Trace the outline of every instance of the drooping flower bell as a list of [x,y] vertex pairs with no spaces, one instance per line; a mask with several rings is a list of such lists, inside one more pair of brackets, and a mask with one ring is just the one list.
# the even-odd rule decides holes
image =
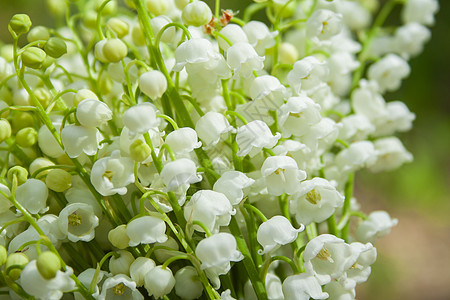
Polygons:
[[94,213],[92,206],[84,203],[73,203],[68,205],[62,209],[59,215],[58,222],[59,223],[61,232],[66,235],[69,240],[73,242],[82,241],[91,241],[95,236],[95,229],[99,223],[99,219]]
[[129,246],[132,247],[136,246],[140,244],[149,244],[157,242],[162,243],[166,241],[167,237],[165,234],[166,227],[165,223],[162,219],[152,216],[144,216],[132,220],[126,227],[126,232],[130,239]]

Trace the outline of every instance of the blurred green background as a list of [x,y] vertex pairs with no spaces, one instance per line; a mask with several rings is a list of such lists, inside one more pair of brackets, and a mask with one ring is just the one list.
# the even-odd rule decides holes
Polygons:
[[[416,115],[413,131],[400,135],[405,145],[415,158],[414,162],[394,172],[377,174],[359,173],[357,177],[355,194],[366,213],[376,209],[384,209],[399,220],[399,225],[393,229],[390,235],[378,241],[375,245],[378,249],[379,258],[373,269],[369,282],[358,286],[357,299],[364,300],[391,300],[398,299],[421,300],[439,300],[450,299],[450,130],[450,32],[450,1],[443,0],[439,2],[441,7],[436,19],[436,23],[432,30],[433,36],[422,54],[410,61],[412,72],[409,78],[403,82],[402,89],[386,96],[387,100],[403,100]],[[48,13],[44,0],[0,0],[0,41],[10,42],[7,24],[11,16],[16,13],[26,13],[30,15],[34,25],[51,25],[55,22]],[[248,0],[222,0],[222,8],[241,9],[252,2]],[[399,22],[395,18],[399,11],[395,11],[390,21]]]

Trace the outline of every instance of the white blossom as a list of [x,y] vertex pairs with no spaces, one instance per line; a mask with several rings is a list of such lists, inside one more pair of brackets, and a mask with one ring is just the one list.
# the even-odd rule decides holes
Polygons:
[[373,80],[377,82],[380,92],[389,91],[394,91],[398,89],[401,84],[401,80],[409,76],[410,72],[410,67],[406,61],[400,57],[394,54],[388,54],[375,63],[369,67],[368,72],[368,76],[369,80]]
[[309,300],[310,298],[315,299],[327,299],[329,295],[323,292],[320,284],[317,278],[310,274],[306,273],[300,273],[302,274],[288,276],[284,281],[282,287],[284,298],[286,300]]
[[63,208],[59,214],[58,223],[60,227],[61,232],[66,235],[69,240],[73,242],[82,241],[91,241],[95,236],[95,229],[98,225],[99,221],[98,217],[94,214],[92,206],[84,203],[72,203]]
[[177,271],[175,275],[175,281],[176,279],[175,288],[175,293],[180,297],[187,300],[196,299],[202,295],[203,291],[203,286],[200,280],[198,280],[198,274],[195,268],[191,266],[186,266]]
[[144,279],[147,272],[151,269],[156,266],[155,262],[151,259],[146,257],[139,257],[134,260],[130,266],[129,271],[131,279],[135,282],[138,287],[143,286],[144,284]]
[[17,187],[15,198],[26,210],[32,214],[44,213],[49,209],[46,205],[47,200],[48,196],[48,190],[46,185],[42,181],[35,179],[31,178],[21,185]]
[[164,268],[161,266],[156,266],[148,271],[145,277],[145,281],[144,286],[147,290],[149,296],[154,296],[156,299],[161,298],[165,295],[171,292],[176,282],[172,272],[169,268]]
[[137,134],[143,134],[147,132],[151,129],[155,128],[159,125],[159,121],[156,117],[156,110],[153,104],[147,103],[142,103],[131,107],[125,111],[123,117],[123,121],[124,125],[128,128],[131,136]]
[[436,0],[410,0],[405,2],[404,6],[402,10],[402,19],[405,23],[416,22],[425,25],[434,25],[435,21],[434,16],[439,9],[439,2]]
[[197,133],[199,138],[204,142],[206,146],[215,145],[220,141],[221,135],[234,130],[234,128],[230,125],[228,121],[223,114],[217,112],[209,111],[203,116],[198,120],[195,126],[195,130]]
[[269,194],[276,196],[279,196],[285,193],[292,195],[297,191],[300,181],[306,179],[306,174],[303,170],[299,170],[297,164],[294,159],[288,156],[269,156],[264,162],[261,168],[261,172],[266,184]]
[[102,139],[102,136],[96,127],[88,127],[72,125],[66,125],[61,132],[61,139],[64,146],[64,150],[70,158],[74,158],[78,157],[83,153],[90,156],[94,155],[97,151],[100,146],[99,144]]
[[327,40],[336,35],[341,31],[342,25],[342,15],[326,9],[320,9],[313,12],[313,13],[306,23],[307,29],[306,28],[308,37],[313,38],[317,38],[320,40]]
[[173,131],[169,133],[166,137],[165,142],[171,149],[175,154],[186,154],[191,152],[195,149],[201,147],[202,143],[198,141],[197,132],[193,129],[189,127],[184,127]]
[[155,100],[159,98],[163,95],[167,88],[167,81],[163,73],[157,70],[153,70],[147,72],[140,75],[139,80],[139,87],[141,91],[153,100]]
[[244,195],[244,190],[252,185],[256,181],[246,176],[244,173],[237,171],[225,171],[221,176],[214,184],[213,189],[214,191],[219,192],[225,195],[228,199],[232,205],[236,205],[240,203],[243,199]]
[[227,55],[227,61],[231,68],[233,69],[235,78],[241,77],[246,78],[252,76],[253,72],[262,70],[264,66],[264,57],[258,55],[254,49],[249,43],[245,42],[237,42],[228,48]]
[[262,121],[256,120],[249,123],[238,128],[236,137],[236,141],[238,145],[240,150],[237,152],[237,156],[245,156],[249,154],[254,156],[257,153],[263,148],[272,148],[277,142],[281,136],[278,132],[275,136],[272,134],[267,124]]
[[249,43],[254,47],[256,51],[259,55],[265,55],[265,50],[274,46],[276,42],[275,41],[275,37],[278,35],[278,31],[270,32],[268,27],[263,22],[257,21],[252,20],[244,25],[242,29],[243,29],[247,36]]
[[195,164],[192,160],[186,158],[182,158],[165,164],[160,174],[161,179],[169,191],[173,191],[184,185],[187,185],[199,182],[203,179],[201,176],[197,174],[197,168]]
[[398,220],[394,218],[393,220],[386,211],[374,211],[369,214],[368,218],[361,223],[358,227],[356,232],[356,236],[359,241],[364,243],[369,242],[374,242],[376,239],[381,238],[389,234],[392,227],[398,224]]
[[[237,43],[247,43],[248,41],[247,37],[245,33],[241,27],[239,25],[231,23],[222,28],[220,32],[224,37],[228,39],[231,43],[233,45]],[[230,47],[230,46],[224,39],[219,36],[218,37],[218,41],[219,47],[225,51],[227,51]]]
[[282,216],[275,216],[260,225],[257,231],[257,242],[263,246],[263,251],[257,252],[260,254],[268,253],[276,249],[281,245],[285,245],[293,242],[297,237],[298,233],[304,231],[304,227],[302,224],[299,229],[295,229],[287,218]]
[[87,127],[98,127],[112,119],[113,114],[111,110],[107,104],[96,99],[89,98],[83,100],[77,105],[76,112],[76,116],[81,125]]
[[129,278],[129,277],[122,274],[119,274],[112,277],[106,279],[102,287],[102,291],[100,295],[99,295],[97,299],[102,300],[110,299],[113,300],[128,299],[139,300],[143,300],[144,298],[143,296],[136,287],[136,283]]
[[396,137],[385,137],[387,138],[378,139],[374,141],[374,147],[378,154],[377,158],[373,165],[369,167],[369,170],[373,172],[390,171],[396,169],[405,163],[411,162],[413,158],[412,154],[407,151],[404,147],[400,140]]
[[126,231],[130,239],[129,244],[130,247],[136,246],[140,244],[148,244],[157,242],[160,243],[167,241],[167,237],[165,234],[166,227],[165,223],[162,219],[152,216],[144,216],[132,220],[127,226]]

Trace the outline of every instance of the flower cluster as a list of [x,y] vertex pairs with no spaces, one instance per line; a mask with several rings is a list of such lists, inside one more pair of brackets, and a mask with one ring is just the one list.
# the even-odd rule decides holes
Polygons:
[[[438,7],[437,0],[389,0],[379,9],[377,1],[327,0],[256,0],[240,13],[221,9],[218,0],[214,11],[201,0],[93,0],[47,1],[50,11],[66,25],[53,29],[33,25],[26,14],[15,14],[8,25],[14,44],[0,47],[0,252],[1,280],[11,298],[61,299],[66,292],[76,299],[134,299],[176,297],[183,299],[355,299],[355,285],[367,281],[377,254],[372,242],[388,234],[398,221],[382,210],[364,214],[353,194],[354,173],[365,168],[373,172],[390,171],[413,159],[395,134],[411,129],[415,116],[402,101],[384,101],[384,93],[397,90],[410,72],[408,59],[419,54],[429,37]],[[390,12],[400,11],[402,25],[396,28],[383,26]],[[260,10],[266,10],[267,24],[252,18]]]

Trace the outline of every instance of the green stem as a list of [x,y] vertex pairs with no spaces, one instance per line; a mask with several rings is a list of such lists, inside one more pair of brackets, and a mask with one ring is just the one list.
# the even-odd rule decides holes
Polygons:
[[[349,214],[350,213],[351,203],[351,198],[353,197],[354,179],[354,173],[351,173],[348,178],[347,182],[345,186],[345,198],[342,213],[343,218]],[[349,232],[350,219],[348,218],[346,222],[341,231],[341,237],[345,240],[347,241]]]

